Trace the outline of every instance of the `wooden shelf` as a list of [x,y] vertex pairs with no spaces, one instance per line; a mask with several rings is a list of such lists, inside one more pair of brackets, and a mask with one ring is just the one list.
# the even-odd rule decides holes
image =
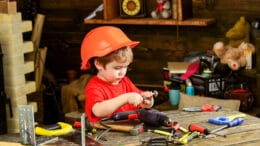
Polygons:
[[143,18],[132,19],[113,18],[115,19],[106,20],[100,19],[96,19],[84,20],[84,23],[87,24],[118,24],[137,25],[172,25],[189,26],[207,26],[216,22],[216,19],[212,18],[192,18],[180,21],[178,21],[171,19],[161,19]]
[[[216,18],[193,18],[192,15],[192,0],[176,0],[175,3],[172,3],[172,13],[177,15],[173,15],[172,18],[166,19],[162,19],[144,18],[140,17],[132,18],[124,18],[120,17],[120,11],[119,4],[118,0],[103,0],[104,10],[103,9],[103,14],[104,18],[102,19],[96,19],[84,20],[84,24],[116,24],[121,25],[119,24],[126,25],[170,25],[191,26],[207,26],[216,22]],[[150,2],[152,1],[145,0],[145,5],[149,5],[149,7],[157,6],[156,5],[156,1]]]

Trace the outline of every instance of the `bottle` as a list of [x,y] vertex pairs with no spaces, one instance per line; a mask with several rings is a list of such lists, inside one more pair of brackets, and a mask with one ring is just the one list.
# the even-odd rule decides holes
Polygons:
[[191,81],[189,80],[191,79],[187,79],[186,82],[186,94],[192,96],[194,96],[195,92],[194,86],[193,86]]

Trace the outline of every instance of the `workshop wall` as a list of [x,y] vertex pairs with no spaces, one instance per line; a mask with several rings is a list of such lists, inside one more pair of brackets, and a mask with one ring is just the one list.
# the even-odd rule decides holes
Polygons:
[[[131,39],[140,41],[141,43],[134,51],[135,55],[135,59],[128,74],[136,84],[162,85],[162,68],[166,66],[168,61],[182,61],[187,54],[192,51],[200,51],[210,49],[215,42],[220,40],[225,41],[225,32],[243,15],[250,21],[260,17],[260,0],[193,0],[193,13],[194,17],[213,17],[217,19],[217,23],[204,27],[180,26],[162,26],[116,25],[121,28],[122,28]],[[27,0],[23,0],[23,2],[18,3],[20,9],[23,13],[25,18],[32,18],[27,15],[39,13],[46,15],[41,42],[41,46],[48,46],[48,51],[46,63],[46,68],[50,70],[54,74],[57,79],[62,79],[66,78],[65,70],[74,69],[79,71],[81,61],[80,58],[80,48],[81,42],[87,32],[98,25],[89,25],[83,24],[83,19],[99,5],[103,0],[39,0],[35,1]],[[98,17],[102,18],[102,13],[98,13]],[[29,8],[31,12],[27,13]]]

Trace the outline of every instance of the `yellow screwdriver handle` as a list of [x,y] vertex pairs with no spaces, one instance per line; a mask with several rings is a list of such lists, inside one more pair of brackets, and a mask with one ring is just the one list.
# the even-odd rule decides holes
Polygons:
[[160,130],[153,130],[153,132],[159,134],[167,136],[171,136],[173,135],[169,132],[164,131]]
[[243,118],[247,115],[245,114],[236,114],[238,115],[234,115],[228,116],[228,120],[231,121],[232,121],[237,118]]
[[182,144],[186,144],[192,140],[193,139],[199,137],[200,133],[201,132],[195,131],[191,132],[189,132],[185,134],[179,139],[178,138],[178,143]]

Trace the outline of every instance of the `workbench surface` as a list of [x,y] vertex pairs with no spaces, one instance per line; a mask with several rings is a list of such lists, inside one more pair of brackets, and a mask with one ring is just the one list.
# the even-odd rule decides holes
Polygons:
[[[207,145],[240,145],[238,146],[245,145],[260,145],[260,119],[256,117],[250,115],[246,115],[244,119],[244,123],[238,126],[225,129],[221,131],[217,132],[218,135],[209,134],[207,138],[196,138],[190,141],[188,144],[193,146],[198,145],[198,146]],[[178,122],[182,128],[188,129],[188,127],[191,123],[200,125],[201,126],[207,128],[211,130],[221,127],[222,126],[212,124],[207,122],[209,118],[212,118],[222,116],[229,116],[239,114],[241,114],[241,112],[226,109],[222,109],[217,112],[186,112],[178,110],[163,111],[174,121]],[[120,146],[127,145],[125,146],[145,145],[142,141],[147,141],[153,138],[164,138],[168,139],[167,136],[162,135],[151,132],[143,132],[136,136],[132,136],[126,132],[121,132],[109,131],[108,133],[104,134],[102,139],[99,140],[99,142],[106,146]],[[63,138],[59,138],[59,142],[54,142],[53,145],[57,144],[60,145],[80,145],[80,135],[79,135],[69,139],[72,143],[68,143],[68,137],[64,142]],[[183,134],[181,131],[177,131],[177,136],[181,136]],[[92,136],[98,136],[103,130],[98,130],[97,134]],[[0,141],[4,141],[1,137],[7,140],[7,139],[0,135]],[[226,137],[218,136],[219,135],[226,135]],[[72,141],[76,138],[77,142]],[[174,145],[173,143],[168,145]]]
[[[246,115],[242,124],[238,126],[225,129],[221,131],[217,132],[217,134],[222,135],[226,135],[226,137],[211,134],[206,138],[196,138],[190,141],[187,145],[196,145],[200,146],[205,145],[251,145],[249,146],[256,145],[260,145],[260,119],[256,117],[250,115]],[[182,128],[188,129],[188,127],[191,123],[198,124],[203,127],[210,129],[208,130],[213,130],[222,126],[212,124],[206,121],[211,118],[222,116],[229,116],[237,114],[241,114],[241,112],[224,109],[217,112],[186,112],[177,110],[169,111],[164,111],[172,120],[178,122]],[[165,136],[149,132],[142,133],[137,136],[131,136],[127,133],[114,132],[110,132],[105,135],[106,141],[100,141],[105,145],[109,146],[113,145],[117,146],[126,145],[140,145],[143,143],[140,141],[147,141],[152,138],[157,138],[161,137],[168,138]],[[179,130],[177,134],[182,134]],[[174,145],[173,143],[169,145]]]

